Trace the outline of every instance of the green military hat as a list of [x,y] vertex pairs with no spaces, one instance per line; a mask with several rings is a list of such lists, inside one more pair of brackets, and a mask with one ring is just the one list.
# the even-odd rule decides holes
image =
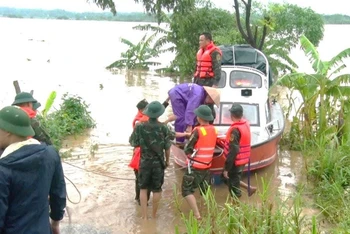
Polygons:
[[143,114],[147,115],[150,118],[157,118],[163,114],[165,110],[165,108],[161,103],[157,101],[154,101],[150,103],[146,106],[146,108],[144,112],[143,110]]
[[231,107],[229,111],[233,114],[240,116],[243,115],[243,108],[240,104],[236,103],[234,103]]
[[33,98],[32,94],[31,94],[27,92],[20,92],[22,93],[18,93],[15,97],[15,99],[13,103],[12,104],[12,105],[16,105],[24,103],[31,103],[29,102],[36,103],[37,101],[37,100]]
[[42,104],[38,102],[34,102],[33,105],[33,110],[37,110],[41,105]]
[[212,110],[206,105],[203,105],[199,106],[199,107],[195,109],[194,114],[195,112],[196,116],[202,119],[207,121],[211,121],[215,119],[214,118],[212,114]]
[[23,111],[23,110],[16,106],[7,106],[0,110],[0,129],[18,136],[27,137],[36,135],[32,127],[31,126],[31,122],[29,117],[26,112]]
[[138,110],[142,110],[143,109],[149,104],[146,99],[144,99],[139,102],[138,103],[136,106],[138,109]]

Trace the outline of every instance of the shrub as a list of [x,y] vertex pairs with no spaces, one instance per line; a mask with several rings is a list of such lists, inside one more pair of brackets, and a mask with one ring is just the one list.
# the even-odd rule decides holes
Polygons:
[[[86,104],[84,100],[80,97],[75,95],[71,96],[67,93],[65,93],[62,98],[62,103],[59,109],[49,114],[44,113],[48,113],[48,109],[50,106],[46,105],[45,110],[43,115],[37,115],[40,121],[42,126],[47,132],[51,139],[54,145],[57,149],[61,148],[64,138],[71,135],[81,135],[86,130],[95,127],[95,122],[92,118],[88,109],[89,105]],[[52,99],[51,102],[52,105]]]

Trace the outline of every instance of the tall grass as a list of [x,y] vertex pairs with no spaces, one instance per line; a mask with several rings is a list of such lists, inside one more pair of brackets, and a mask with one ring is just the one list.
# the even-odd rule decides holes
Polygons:
[[[258,193],[261,202],[253,202],[245,203],[236,198],[228,197],[224,204],[220,204],[215,200],[215,195],[210,188],[206,194],[202,198],[206,206],[206,210],[201,221],[197,221],[194,217],[192,211],[189,213],[188,217],[182,213],[182,218],[187,234],[217,234],[221,233],[238,234],[276,234],[274,233],[289,234],[310,233],[314,234],[319,233],[318,225],[314,217],[312,221],[306,219],[302,212],[302,202],[301,195],[298,193],[295,197],[286,199],[284,201],[274,194],[269,191],[269,184],[262,179],[263,187],[262,191]],[[177,226],[175,233],[180,234],[179,228]],[[179,205],[179,202],[174,203]]]
[[307,158],[308,171],[309,179],[313,181],[315,185],[315,199],[317,204],[322,210],[330,222],[337,224],[338,228],[337,233],[343,230],[350,230],[350,184],[350,145],[342,145],[341,147],[335,148],[331,148],[321,147],[307,154],[305,154]]

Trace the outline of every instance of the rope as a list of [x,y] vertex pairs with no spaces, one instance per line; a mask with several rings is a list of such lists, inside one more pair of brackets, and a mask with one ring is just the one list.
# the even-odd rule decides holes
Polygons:
[[65,177],[74,187],[78,193],[79,195],[79,201],[77,202],[73,202],[69,197],[67,192],[67,198],[71,203],[75,204],[79,204],[81,200],[82,197],[80,192],[76,185],[67,177],[65,175]]
[[114,179],[119,180],[133,180],[134,182],[135,178],[126,178],[111,176],[101,173],[89,170],[83,168],[72,164],[64,161],[62,162],[65,163],[71,166],[87,172],[98,175]]

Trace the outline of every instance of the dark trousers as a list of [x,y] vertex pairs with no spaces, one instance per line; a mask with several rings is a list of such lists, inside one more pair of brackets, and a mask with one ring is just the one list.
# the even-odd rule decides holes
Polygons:
[[241,197],[241,193],[240,184],[241,178],[243,173],[244,165],[242,166],[237,166],[233,165],[233,167],[228,171],[228,175],[229,179],[223,178],[224,181],[227,185],[229,189],[231,196],[234,196]]
[[[140,189],[139,185],[138,170],[134,170],[135,176],[135,200],[137,200],[140,204]],[[147,200],[149,200],[151,191],[149,189],[147,192]]]
[[202,78],[194,77],[193,82],[193,83],[197,84],[201,86],[207,86],[212,87],[214,84],[214,78]]

